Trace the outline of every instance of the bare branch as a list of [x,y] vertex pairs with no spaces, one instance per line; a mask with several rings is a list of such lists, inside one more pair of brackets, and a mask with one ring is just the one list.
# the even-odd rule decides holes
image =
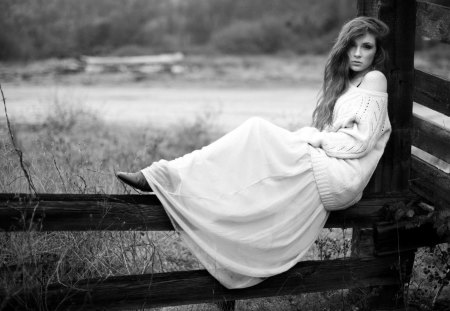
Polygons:
[[6,102],[2,88],[0,83],[0,90],[2,97],[5,113],[8,129],[12,144],[19,158],[20,165],[28,182],[30,193],[32,190],[37,197],[37,192],[30,175],[25,167],[25,166],[23,162],[23,154],[21,150],[17,147],[15,141],[11,128],[10,121],[8,116]]

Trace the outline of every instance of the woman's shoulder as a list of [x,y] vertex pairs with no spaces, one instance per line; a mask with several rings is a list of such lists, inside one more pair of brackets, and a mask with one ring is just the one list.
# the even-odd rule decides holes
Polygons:
[[387,90],[387,80],[385,76],[382,72],[377,70],[373,70],[373,71],[368,72],[364,77],[359,87],[367,90],[379,92],[386,92]]

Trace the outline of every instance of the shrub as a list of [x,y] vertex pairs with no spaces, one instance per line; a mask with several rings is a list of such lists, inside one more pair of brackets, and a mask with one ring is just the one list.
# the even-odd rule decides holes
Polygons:
[[213,35],[212,42],[215,47],[220,51],[225,53],[242,54],[269,54],[278,52],[284,49],[287,43],[292,35],[289,29],[279,20],[272,18],[264,18],[257,21],[240,21],[229,26],[219,31]]

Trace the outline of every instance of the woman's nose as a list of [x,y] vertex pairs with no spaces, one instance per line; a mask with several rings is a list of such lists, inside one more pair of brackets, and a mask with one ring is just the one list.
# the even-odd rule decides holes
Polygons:
[[359,47],[356,47],[354,51],[354,56],[356,57],[360,57],[361,56],[361,52]]

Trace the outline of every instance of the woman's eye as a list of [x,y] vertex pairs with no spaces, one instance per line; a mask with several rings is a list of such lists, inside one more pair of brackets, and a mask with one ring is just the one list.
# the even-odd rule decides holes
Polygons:
[[372,49],[373,46],[371,45],[363,45],[363,49],[364,48],[369,50]]

